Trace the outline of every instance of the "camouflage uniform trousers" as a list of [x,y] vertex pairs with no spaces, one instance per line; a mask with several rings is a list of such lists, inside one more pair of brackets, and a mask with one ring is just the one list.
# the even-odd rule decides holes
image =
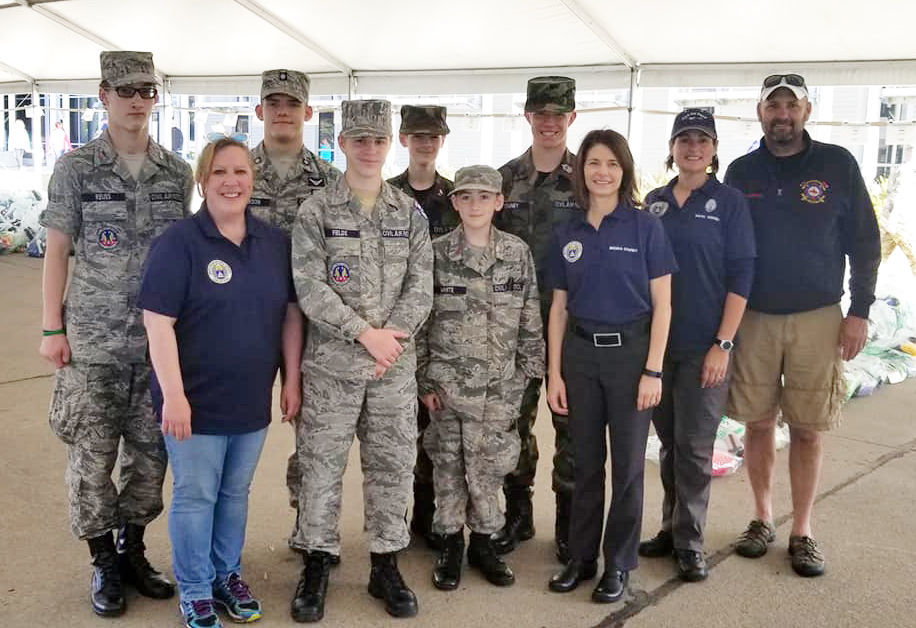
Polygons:
[[301,482],[297,525],[290,542],[291,548],[303,551],[321,550],[339,556],[340,544],[338,525],[342,500],[342,480],[354,434],[359,438],[363,486],[365,524],[369,537],[369,551],[375,553],[387,553],[401,550],[409,545],[409,534],[405,516],[412,496],[412,477],[416,454],[416,426],[417,396],[414,361],[401,358],[406,364],[397,363],[378,381],[330,374],[312,365],[303,374],[303,409],[296,425]]
[[[163,509],[162,489],[167,463],[161,430],[153,413],[148,386],[151,370],[147,364],[109,365],[70,364],[57,371],[49,418],[51,429],[68,447],[68,465],[66,476],[69,492],[71,529],[82,540],[99,536],[126,523],[145,526],[157,517]],[[120,467],[117,488],[111,478],[116,461]]]
[[483,417],[474,417],[452,410],[444,399],[445,408],[434,415],[424,439],[424,443],[434,464],[434,479],[437,507],[433,522],[433,531],[440,534],[452,534],[461,532],[466,524],[474,533],[491,534],[504,527],[505,519],[499,500],[499,489],[505,477],[517,464],[520,450],[520,441],[515,422],[523,390],[516,380],[509,380],[488,387]]
[[[533,432],[538,412],[543,379],[530,379],[523,394],[518,421],[518,430],[521,441],[521,450],[517,467],[506,476],[504,486],[507,494],[533,487],[539,454],[536,437]],[[553,457],[552,488],[555,493],[565,495],[571,498],[574,486],[574,462],[568,422],[568,416],[559,415],[550,411],[555,434],[555,452]],[[546,344],[547,315],[550,307],[550,293],[541,296],[541,313],[544,326]]]

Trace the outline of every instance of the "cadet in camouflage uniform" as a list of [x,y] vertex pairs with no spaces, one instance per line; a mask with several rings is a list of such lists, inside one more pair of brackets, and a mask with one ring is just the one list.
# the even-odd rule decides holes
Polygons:
[[323,616],[330,556],[340,553],[338,529],[343,475],[354,434],[360,438],[360,453],[364,482],[365,516],[372,566],[368,591],[385,601],[387,611],[394,616],[414,616],[418,610],[416,598],[401,578],[395,553],[410,543],[405,520],[416,453],[416,354],[412,338],[429,314],[432,302],[432,251],[426,217],[413,200],[381,179],[381,169],[391,144],[391,105],[385,100],[358,100],[342,102],[342,128],[338,143],[347,157],[346,176],[306,200],[301,207],[292,234],[292,270],[299,302],[310,323],[303,361],[303,412],[297,424],[301,478],[298,525],[290,546],[305,552],[305,566],[290,610],[295,621],[316,621]]
[[[257,117],[264,122],[265,138],[250,153],[255,167],[255,181],[249,205],[254,214],[268,223],[290,233],[300,204],[315,192],[338,180],[341,175],[340,171],[308,150],[303,143],[303,123],[311,119],[313,112],[308,103],[310,81],[306,74],[292,70],[276,69],[262,72],[261,102],[255,109]],[[288,459],[286,480],[292,508],[297,508],[299,486],[299,473],[297,455],[295,450]]]
[[[99,97],[108,112],[108,128],[100,137],[58,159],[49,184],[49,201],[40,222],[49,229],[43,279],[43,339],[39,353],[58,367],[50,411],[50,424],[54,433],[68,446],[68,476],[71,528],[77,537],[88,541],[94,565],[90,599],[95,613],[108,616],[121,614],[125,608],[122,579],[147,597],[171,598],[175,587],[151,567],[144,556],[144,527],[161,512],[166,458],[161,433],[153,413],[148,388],[150,369],[146,359],[146,337],[141,311],[136,306],[142,268],[150,242],[168,226],[188,214],[193,182],[189,166],[149,138],[148,121],[157,93],[151,52],[102,52]],[[71,247],[74,253],[74,271],[63,307]],[[117,461],[121,467],[117,486],[110,477]],[[110,531],[118,529],[117,551]]]
[[491,227],[492,217],[503,204],[501,175],[489,166],[471,166],[458,171],[451,198],[462,219],[462,226],[435,241],[434,303],[432,313],[418,338],[418,385],[422,400],[434,416],[423,440],[433,461],[438,508],[433,522],[436,533],[444,535],[444,546],[432,576],[436,588],[452,590],[459,585],[464,549],[464,525],[471,529],[468,559],[491,583],[502,586],[514,584],[514,574],[495,552],[490,536],[505,524],[498,494],[506,474],[516,467],[520,446],[516,423],[524,389],[529,379],[543,377],[545,353],[534,262],[528,246],[518,238]]
[[[439,174],[436,169],[436,159],[449,131],[446,121],[447,108],[440,106],[423,106],[405,105],[401,107],[400,143],[409,150],[409,168],[398,176],[388,180],[390,184],[400,189],[415,199],[427,215],[431,237],[435,238],[450,232],[460,224],[460,219],[449,199],[449,194],[453,188],[453,183]],[[442,550],[442,538],[431,531],[435,509],[433,478],[433,466],[423,447],[423,434],[430,420],[428,411],[424,404],[418,404],[417,424],[418,428],[418,453],[414,476],[414,501],[410,527],[412,532],[424,538],[428,546],[437,550]]]
[[[495,226],[524,240],[531,249],[535,260],[539,284],[543,286],[553,225],[566,221],[575,206],[573,187],[573,168],[576,156],[566,149],[567,128],[575,119],[575,80],[565,77],[545,76],[529,79],[524,115],[532,128],[532,145],[524,154],[502,166],[499,170],[503,177],[504,208],[494,221]],[[507,502],[506,526],[493,538],[500,553],[511,552],[522,541],[532,538],[534,534],[531,497],[539,451],[533,429],[537,414],[541,379],[530,381],[525,391],[518,425],[522,446],[518,467],[507,476],[504,488]],[[567,417],[551,414],[556,434],[552,484],[557,504],[555,532],[557,557],[562,563],[567,561],[569,514],[574,483],[573,461],[568,432]],[[540,296],[542,321],[545,329],[552,296],[551,290],[543,290]]]

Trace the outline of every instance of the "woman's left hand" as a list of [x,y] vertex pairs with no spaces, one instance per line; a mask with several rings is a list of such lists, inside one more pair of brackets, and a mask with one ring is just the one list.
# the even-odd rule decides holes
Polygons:
[[281,386],[280,399],[280,407],[283,414],[282,422],[291,422],[297,417],[300,409],[302,400],[301,381],[301,377],[297,376],[293,378],[285,378]]
[[727,372],[729,360],[729,352],[723,350],[717,346],[713,346],[708,350],[703,363],[701,374],[701,388],[708,388],[717,386],[724,382]]
[[642,375],[639,381],[638,387],[637,406],[637,411],[642,411],[656,406],[660,403],[662,391],[662,380],[659,378]]

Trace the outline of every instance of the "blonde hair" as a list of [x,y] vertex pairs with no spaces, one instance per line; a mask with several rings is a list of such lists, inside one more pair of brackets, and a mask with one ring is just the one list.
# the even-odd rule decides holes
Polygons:
[[205,197],[204,183],[211,174],[213,161],[217,153],[225,148],[233,146],[241,148],[248,157],[249,166],[254,174],[254,163],[246,145],[239,141],[228,137],[224,137],[207,144],[202,151],[198,159],[195,171],[195,179],[198,191],[201,197]]

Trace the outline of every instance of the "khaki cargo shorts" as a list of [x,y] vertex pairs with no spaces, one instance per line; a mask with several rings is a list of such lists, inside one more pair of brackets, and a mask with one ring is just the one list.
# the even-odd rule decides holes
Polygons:
[[747,310],[738,331],[733,359],[735,368],[730,387],[727,416],[746,423],[769,419],[781,409],[783,421],[791,426],[818,431],[831,430],[839,425],[845,394],[845,384],[839,337],[843,315],[839,304],[810,311],[783,315],[768,314]]

